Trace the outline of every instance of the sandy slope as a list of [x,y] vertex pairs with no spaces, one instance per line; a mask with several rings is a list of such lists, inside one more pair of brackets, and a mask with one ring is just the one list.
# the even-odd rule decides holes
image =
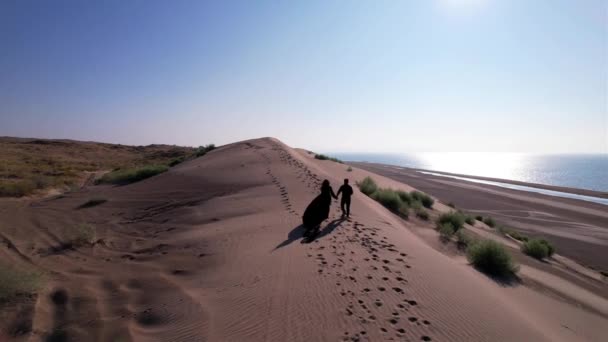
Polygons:
[[[552,341],[603,340],[608,314],[600,305],[591,311],[522,286],[502,286],[475,271],[461,258],[453,258],[436,251],[409,230],[418,223],[402,221],[357,191],[353,200],[353,219],[338,220],[337,203],[332,206],[332,215],[315,243],[301,244],[300,214],[317,192],[320,180],[328,178],[336,190],[344,176],[361,179],[367,171],[346,172],[346,166],[314,159],[306,152],[293,150],[276,140],[267,138],[226,145],[201,158],[180,165],[159,176],[132,185],[120,187],[91,187],[64,197],[36,202],[8,201],[0,204],[1,236],[9,248],[0,248],[1,258],[24,264],[33,264],[48,271],[49,283],[37,299],[31,321],[32,334],[21,334],[12,339],[36,341],[51,337],[53,341],[326,341],[347,340],[518,341]],[[98,239],[94,246],[71,249],[59,248],[70,227],[84,223],[95,226]],[[95,208],[74,209],[91,197],[104,197],[109,201]],[[12,315],[2,327],[8,332],[18,323],[27,323],[26,315]],[[407,188],[402,184],[378,176],[380,183]]]

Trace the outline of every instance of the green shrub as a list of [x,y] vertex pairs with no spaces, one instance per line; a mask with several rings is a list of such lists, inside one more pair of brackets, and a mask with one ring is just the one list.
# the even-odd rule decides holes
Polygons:
[[10,299],[15,296],[23,294],[31,294],[36,292],[43,286],[43,277],[42,273],[33,271],[28,271],[21,269],[19,269],[14,265],[9,266],[4,264],[0,264],[0,303]]
[[490,227],[494,228],[496,224],[495,223],[494,219],[491,217],[488,216],[483,219],[483,222]]
[[93,198],[84,203],[78,207],[80,209],[93,207],[104,203],[108,201],[107,200],[103,198]]
[[469,215],[465,215],[465,222],[470,225],[474,225],[475,224],[475,220],[473,216]]
[[378,190],[378,186],[372,178],[368,176],[369,177],[365,177],[362,181],[357,183],[360,189],[360,191],[366,195],[371,197],[372,194]]
[[549,257],[553,255],[555,251],[554,247],[547,241],[543,239],[530,239],[522,244],[521,250],[526,254],[537,259],[541,260],[545,258]]
[[483,216],[479,215],[478,215],[474,218],[478,221],[483,221]]
[[403,203],[400,198],[398,194],[394,190],[386,188],[382,188],[374,192],[371,197],[387,208],[393,211],[398,212],[403,205]]
[[483,240],[474,243],[467,248],[467,257],[470,263],[478,270],[489,275],[499,277],[511,277],[519,270],[512,260],[511,256],[502,244],[491,240]]
[[418,208],[414,210],[417,217],[423,220],[428,221],[429,219],[429,215],[427,211],[422,208]]
[[436,227],[439,233],[442,240],[448,240],[454,235],[455,231],[454,227],[450,222],[446,222]]
[[544,239],[540,239],[541,243],[545,244],[546,248],[547,246],[548,253],[548,257],[550,257],[555,253],[555,249],[553,245],[546,240]]
[[452,211],[452,212],[441,214],[437,220],[437,227],[439,228],[445,224],[448,223],[453,227],[454,232],[458,231],[459,230],[463,227],[465,218],[464,217],[461,213]]
[[414,200],[410,194],[410,193],[401,190],[397,190],[396,192],[399,197],[400,197],[401,201],[409,207],[410,206],[411,206],[414,201]]
[[434,204],[434,200],[428,195],[419,191],[412,191],[411,194],[412,198],[421,203],[424,207],[428,208],[432,208],[433,204]]
[[416,201],[412,201],[409,206],[413,209],[416,210],[418,210],[424,208],[422,204],[420,202]]
[[195,153],[195,156],[198,157],[204,156],[205,154],[215,149],[216,148],[214,144],[210,144],[203,146],[199,146]]
[[179,157],[181,158],[176,158],[170,161],[168,164],[169,167],[173,167],[181,163],[186,159],[183,157]]
[[125,169],[121,169],[114,171],[108,173],[101,177],[101,178],[97,183],[119,184],[123,185],[139,181],[156,175],[167,171],[169,167],[161,165],[157,165],[153,166],[146,166],[138,168]]
[[343,161],[340,160],[336,158],[327,156],[328,155],[320,154],[315,154],[315,159],[324,160],[328,160],[343,164]]

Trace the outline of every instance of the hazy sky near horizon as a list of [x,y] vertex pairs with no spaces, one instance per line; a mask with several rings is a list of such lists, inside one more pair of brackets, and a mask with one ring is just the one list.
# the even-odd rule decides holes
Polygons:
[[185,145],[220,144],[262,136],[275,136],[291,146],[329,152],[494,151],[517,152],[608,152],[608,0],[535,0],[283,1],[55,1],[5,0],[0,2],[0,135],[61,138],[135,144],[163,143]]

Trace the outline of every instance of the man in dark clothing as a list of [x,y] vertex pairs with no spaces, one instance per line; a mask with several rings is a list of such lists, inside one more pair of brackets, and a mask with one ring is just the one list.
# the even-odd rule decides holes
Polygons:
[[337,196],[341,196],[339,195],[342,194],[341,201],[341,208],[343,213],[342,216],[350,216],[350,209],[351,197],[353,193],[353,189],[352,188],[348,183],[349,183],[349,179],[344,179],[344,184],[340,187],[338,191]]

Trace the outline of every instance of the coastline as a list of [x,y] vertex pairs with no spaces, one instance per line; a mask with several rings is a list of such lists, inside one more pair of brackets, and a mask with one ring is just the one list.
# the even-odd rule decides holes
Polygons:
[[[446,203],[454,203],[457,208],[476,215],[491,216],[500,224],[523,234],[547,239],[556,245],[560,253],[590,268],[606,272],[608,268],[608,254],[604,252],[608,245],[608,212],[604,204],[519,190],[443,176],[436,176],[419,172],[422,170],[373,163],[349,162],[349,164],[412,186],[437,198]],[[558,191],[567,190],[572,194],[589,195],[590,191],[547,186],[543,189]],[[519,183],[518,185],[533,186],[534,184]]]
[[608,192],[598,191],[587,189],[559,186],[513,180],[501,178],[497,178],[454,173],[425,169],[413,168],[381,163],[361,162],[352,162],[346,161],[345,163],[354,165],[363,164],[381,165],[386,167],[390,167],[420,172],[429,172],[449,176],[467,178],[486,181],[516,185],[553,191],[568,193],[578,195],[601,198],[608,199]]

